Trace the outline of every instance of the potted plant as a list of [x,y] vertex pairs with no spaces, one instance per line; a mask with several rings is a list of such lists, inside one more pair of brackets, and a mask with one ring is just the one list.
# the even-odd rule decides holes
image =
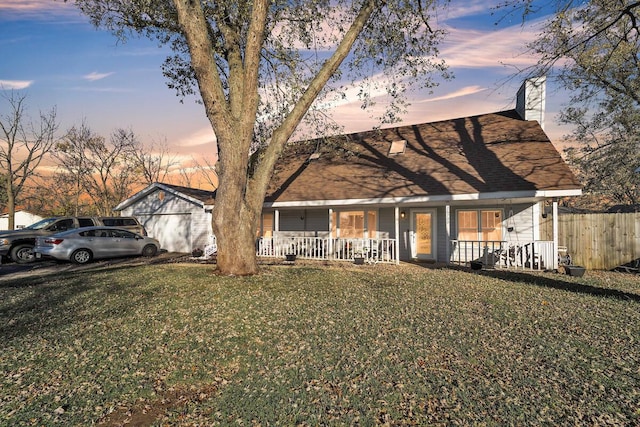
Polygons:
[[202,249],[200,248],[194,248],[192,252],[192,257],[198,258],[203,256],[204,253]]
[[472,261],[471,260],[470,265],[473,271],[474,270],[481,270],[483,266],[483,263],[480,261]]
[[290,254],[285,254],[285,260],[289,262],[292,262],[296,260],[296,254],[294,253],[288,253]]
[[585,267],[574,265],[565,265],[564,267],[566,274],[572,276],[577,277],[581,277],[584,275],[585,271]]
[[354,264],[359,265],[363,265],[365,259],[364,254],[362,251],[359,251],[355,252],[353,257],[354,261]]

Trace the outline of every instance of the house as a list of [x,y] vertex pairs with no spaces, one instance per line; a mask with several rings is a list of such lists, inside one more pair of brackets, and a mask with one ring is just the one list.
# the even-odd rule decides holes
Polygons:
[[557,268],[558,237],[549,241],[540,241],[541,207],[546,200],[557,213],[557,198],[581,195],[581,186],[543,130],[545,87],[544,78],[525,81],[518,94],[516,109],[450,120],[389,128],[289,144],[277,164],[265,201],[261,225],[259,254],[267,255],[293,252],[301,256],[326,258],[351,259],[359,252],[376,261],[422,260],[468,264],[474,260],[499,267]]
[[215,191],[209,191],[161,183],[153,183],[121,203],[114,209],[124,216],[134,216],[144,225],[149,235],[159,239],[162,249],[172,252],[182,252],[187,253],[196,248],[204,248],[210,244],[210,236],[212,235],[211,220]]
[[[371,262],[398,262],[402,260],[420,260],[469,265],[474,261],[497,267],[556,268],[558,263],[557,212],[559,198],[581,195],[581,186],[543,130],[545,79],[527,80],[518,92],[516,109],[462,118],[362,132],[288,144],[277,163],[266,196],[257,235],[257,255],[265,257],[282,257],[290,255],[314,259],[354,260],[361,257]],[[136,216],[167,250],[187,252],[210,243],[211,219],[215,193],[156,182],[116,207],[123,215]],[[545,204],[552,205],[553,239],[541,240],[540,226]]]
[[[15,212],[14,221],[15,226],[14,229],[20,229],[39,221],[43,219],[43,217],[39,215],[23,210],[19,210]],[[6,213],[1,215],[0,216],[0,230],[8,230],[8,214]]]

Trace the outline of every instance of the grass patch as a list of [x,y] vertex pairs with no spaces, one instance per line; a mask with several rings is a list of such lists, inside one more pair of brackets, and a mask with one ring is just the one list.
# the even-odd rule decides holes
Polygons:
[[120,425],[133,420],[140,425],[346,425],[385,425],[438,424],[455,425],[640,424],[640,277],[618,273],[588,273],[582,279],[553,274],[471,272],[410,266],[268,266],[259,276],[234,278],[214,276],[210,265],[156,265],[122,268],[105,271],[0,283],[0,425]]

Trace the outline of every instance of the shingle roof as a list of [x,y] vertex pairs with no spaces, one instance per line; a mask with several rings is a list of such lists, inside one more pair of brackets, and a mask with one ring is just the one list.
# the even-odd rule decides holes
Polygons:
[[[436,122],[363,132],[305,142],[288,144],[277,164],[266,197],[266,202],[282,202],[389,198],[419,196],[448,196],[466,194],[552,190],[580,190],[580,184],[537,122],[522,120],[515,110]],[[405,153],[389,156],[391,143],[400,140],[406,140]],[[320,158],[309,160],[309,156],[315,152],[321,152]]]
[[123,201],[114,208],[115,211],[121,211],[132,204],[156,191],[168,191],[180,196],[189,198],[196,203],[202,203],[203,207],[214,204],[216,192],[214,191],[204,190],[193,188],[163,183],[156,182],[151,184],[127,199]]
[[206,205],[213,205],[215,201],[215,191],[205,190],[194,188],[175,185],[163,183],[160,183],[165,187],[172,189],[175,191],[183,194],[199,201]]

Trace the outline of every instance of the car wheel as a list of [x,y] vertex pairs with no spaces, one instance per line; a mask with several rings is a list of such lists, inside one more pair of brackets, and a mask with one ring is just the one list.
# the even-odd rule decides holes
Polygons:
[[72,261],[77,264],[85,264],[91,261],[92,257],[92,253],[87,249],[78,249],[72,253],[71,258]]
[[152,244],[149,244],[145,246],[142,251],[142,255],[146,257],[152,257],[156,255],[157,253],[157,248],[156,246]]
[[33,246],[28,244],[22,244],[14,247],[11,251],[11,259],[15,262],[19,264],[24,264],[32,262],[36,259],[33,252]]

